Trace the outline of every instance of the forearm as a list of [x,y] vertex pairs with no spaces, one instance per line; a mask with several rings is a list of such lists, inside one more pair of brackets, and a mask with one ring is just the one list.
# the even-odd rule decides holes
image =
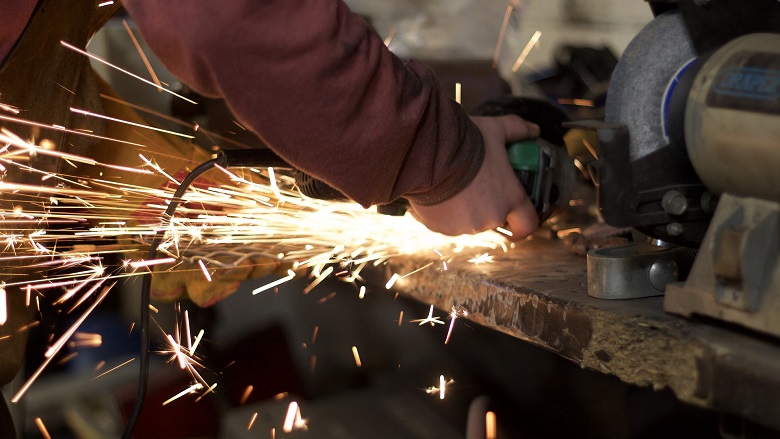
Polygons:
[[293,165],[329,183],[363,205],[380,204],[404,195],[428,204],[444,198],[466,185],[475,175],[483,158],[482,136],[459,106],[449,99],[431,71],[419,63],[405,64],[393,55],[360,17],[354,16],[342,2],[329,0],[208,2],[125,0],[126,6],[153,50],[175,75],[204,94],[223,97],[239,119],[260,135],[273,149]]

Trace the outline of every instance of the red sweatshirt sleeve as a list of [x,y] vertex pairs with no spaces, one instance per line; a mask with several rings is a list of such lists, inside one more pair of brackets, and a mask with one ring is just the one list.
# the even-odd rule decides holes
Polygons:
[[351,13],[345,4],[337,0],[232,0],[228,1],[146,0],[123,0],[125,6],[151,48],[175,76],[205,95],[223,97],[240,121],[253,129],[267,144],[292,165],[330,184],[364,206],[387,203],[402,196],[422,204],[435,204],[459,192],[474,178],[485,154],[481,134],[459,105],[450,100],[435,76],[425,65],[414,61],[405,63],[392,54],[362,18]]

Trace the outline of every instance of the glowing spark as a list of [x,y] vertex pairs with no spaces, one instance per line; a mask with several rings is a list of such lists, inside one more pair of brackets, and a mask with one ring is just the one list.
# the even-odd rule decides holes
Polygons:
[[445,341],[445,345],[449,342],[454,326],[455,321],[459,317],[468,315],[467,311],[461,308],[453,306],[450,315],[451,320],[450,323]]
[[296,273],[291,270],[288,270],[288,275],[284,277],[263,286],[256,289],[252,291],[252,294],[255,295],[259,293],[275,287],[284,283],[294,278]]
[[0,110],[3,110],[13,114],[17,114],[20,112],[19,109],[13,106],[5,104],[0,103]]
[[268,173],[269,181],[272,190],[274,194],[278,199],[282,199],[283,198],[281,194],[277,185],[276,178],[273,167],[268,167],[267,169]]
[[359,292],[359,298],[362,299],[365,297],[366,289],[366,287],[365,286],[361,286]]
[[446,384],[445,379],[443,375],[440,375],[440,399],[444,400],[445,394]]
[[70,111],[75,113],[102,119],[120,123],[151,130],[163,133],[190,139],[196,138],[193,136],[148,125],[133,122],[108,116],[95,113],[71,107]]
[[463,103],[462,102],[461,97],[462,99],[462,85],[460,82],[456,82],[455,85],[455,101],[459,104]]
[[59,340],[46,351],[44,355],[47,359],[54,356],[64,345],[69,338],[76,332],[79,327],[95,308],[100,304],[107,294],[108,292],[117,282],[114,282],[103,290],[96,300],[78,320],[61,336]]
[[38,428],[42,435],[45,439],[51,439],[51,437],[44,424],[41,418],[36,416],[35,421],[35,422]]
[[439,387],[433,386],[424,389],[426,393],[430,394],[434,394],[438,393],[440,398],[440,399],[444,399],[446,391],[446,386],[455,382],[453,379],[445,380],[444,376],[440,374],[439,383]]
[[185,338],[187,342],[187,346],[189,351],[192,352],[192,342],[190,326],[188,311],[186,310],[184,311],[185,333]]
[[200,383],[196,383],[179,393],[162,403],[163,407],[164,406],[177,399],[180,398],[185,395],[189,394],[194,393],[198,390],[202,389],[203,385]]
[[315,342],[318,334],[319,328],[318,324],[317,326],[314,327],[314,328],[311,339],[311,344],[313,345]]
[[150,310],[156,314],[160,313],[159,312],[159,311],[155,306],[150,304],[149,307]]
[[385,286],[386,289],[391,289],[392,287],[398,279],[399,277],[400,276],[396,273],[394,273],[388,281]]
[[[154,70],[131,29],[126,20],[123,19],[122,21],[125,28],[145,66],[147,70],[152,78],[153,82],[158,86],[157,88],[159,92],[163,92],[162,86]],[[110,4],[114,2],[112,1],[110,2],[105,2]]]
[[403,310],[399,312],[398,326],[400,327],[402,325],[403,315]]
[[179,343],[176,342],[170,334],[166,334],[169,341],[174,354],[177,359],[179,363],[180,368],[184,370],[187,366],[187,358],[181,350]]
[[122,367],[135,360],[135,358],[132,358],[102,373],[101,374],[94,377],[93,380],[101,377]]
[[[75,330],[81,322],[83,322],[90,313],[101,303],[115,283],[112,284],[104,288],[104,289],[92,305],[69,331],[64,334],[60,340],[54,345],[58,345],[61,348],[69,337]],[[51,354],[45,356],[46,358],[36,371],[31,376],[28,380],[14,396],[11,400],[13,403],[17,403],[33,383],[53,359],[56,352],[52,352]]]
[[304,428],[306,425],[306,421],[302,419],[300,409],[298,403],[293,401],[289,404],[288,408],[283,425],[283,432],[289,433],[296,429]]
[[210,393],[217,387],[218,383],[215,383],[209,387],[206,391],[197,398],[196,397],[195,402],[197,402]]
[[599,156],[592,144],[584,138],[582,140],[583,144],[594,158],[597,160],[599,159]]
[[50,125],[4,115],[0,115],[0,120],[4,120],[17,123],[48,129],[94,138],[125,144],[142,147],[146,146],[144,145],[127,141],[101,136],[89,133],[83,131],[67,129],[61,126],[55,125]]
[[478,265],[480,264],[491,263],[493,262],[493,256],[487,253],[483,253],[483,254],[477,256],[473,258],[467,261]]
[[512,235],[514,234],[510,231],[502,227],[496,227],[496,231],[510,237],[514,236]]
[[397,31],[397,27],[393,27],[390,31],[389,33],[383,41],[385,46],[388,47],[392,41]]
[[357,367],[361,367],[362,366],[359,354],[356,346],[352,346],[352,351],[355,362]]
[[432,304],[430,307],[429,313],[427,317],[423,319],[412,320],[411,322],[414,323],[420,322],[418,326],[422,326],[423,324],[428,323],[432,326],[435,324],[446,324],[437,317],[433,316],[434,307]]
[[112,0],[108,0],[110,1],[105,1],[101,3],[98,4],[98,7],[102,7],[114,4],[114,1]]
[[249,397],[253,391],[253,387],[254,386],[251,385],[247,386],[243,393],[241,398],[240,399],[240,403],[241,405],[245,404]]
[[316,277],[314,281],[305,288],[302,293],[307,294],[314,288],[318,285],[333,272],[334,268],[330,266],[318,276]]
[[540,31],[536,31],[525,47],[520,55],[511,69],[513,73],[516,73],[530,52],[537,43],[542,34]]
[[205,265],[202,260],[198,259],[198,263],[204,275],[208,282],[212,282],[212,278],[207,269]]
[[251,429],[255,422],[258,415],[258,412],[255,412],[251,418],[249,424],[247,428],[247,431],[251,430]]
[[7,302],[6,291],[4,287],[0,287],[0,327],[6,323],[8,315],[7,314]]
[[485,415],[485,420],[486,432],[485,439],[497,439],[497,421],[495,412],[487,411]]
[[196,337],[196,338],[190,350],[190,355],[194,355],[194,353],[200,342],[204,334],[204,330],[202,329],[201,329]]
[[[117,70],[152,86],[158,87],[156,84],[130,72],[111,63],[98,56],[80,49],[64,41],[60,41],[63,46],[83,55]],[[197,105],[197,102],[191,100],[168,89],[162,88],[162,90],[170,94],[193,104]]]
[[151,266],[156,265],[166,264],[176,262],[177,258],[168,257],[170,258],[164,258],[149,260],[143,260],[131,262],[129,266],[133,268],[138,268]]
[[513,7],[510,3],[507,7],[500,31],[499,33],[498,40],[494,54],[492,66],[493,70],[497,67],[500,56],[501,50],[505,36],[505,34],[513,8]]

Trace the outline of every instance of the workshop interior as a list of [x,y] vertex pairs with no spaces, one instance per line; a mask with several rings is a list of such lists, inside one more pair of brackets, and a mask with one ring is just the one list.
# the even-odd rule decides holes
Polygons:
[[[58,55],[36,53],[47,23],[32,21],[17,49],[34,62],[80,66],[38,76],[8,59],[0,68],[0,228],[4,242],[0,294],[0,378],[9,375],[0,404],[0,438],[466,438],[780,438],[780,16],[780,2],[773,0],[348,0],[349,8],[366,19],[398,57],[426,62],[457,101],[472,115],[516,114],[541,126],[540,138],[506,145],[508,157],[543,223],[529,239],[510,244],[499,229],[470,237],[440,237],[412,220],[405,200],[364,210],[331,187],[288,165],[233,116],[225,102],[200,95],[166,71],[118,4],[79,2],[95,35],[60,44]],[[68,97],[40,104],[18,84],[39,83],[48,98],[70,83]],[[49,125],[58,109],[75,114],[69,126]],[[70,82],[54,85],[48,74],[66,75]],[[68,2],[44,0],[54,10]]]

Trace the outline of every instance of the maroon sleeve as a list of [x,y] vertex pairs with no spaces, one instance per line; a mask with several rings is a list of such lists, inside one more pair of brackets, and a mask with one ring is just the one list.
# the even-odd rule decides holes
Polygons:
[[267,144],[292,165],[327,182],[364,206],[386,203],[403,196],[422,204],[435,204],[459,192],[474,178],[485,154],[481,134],[459,105],[450,100],[435,76],[426,66],[415,61],[404,63],[392,54],[362,18],[351,13],[345,4],[337,0],[231,0],[226,2],[174,0],[126,0],[122,1],[150,46],[174,75],[203,94],[223,97],[241,122],[252,128]]
[[[38,0],[15,0],[13,1],[0,1],[0,65],[10,52],[21,35],[31,17]],[[0,102],[2,98],[0,95]]]

